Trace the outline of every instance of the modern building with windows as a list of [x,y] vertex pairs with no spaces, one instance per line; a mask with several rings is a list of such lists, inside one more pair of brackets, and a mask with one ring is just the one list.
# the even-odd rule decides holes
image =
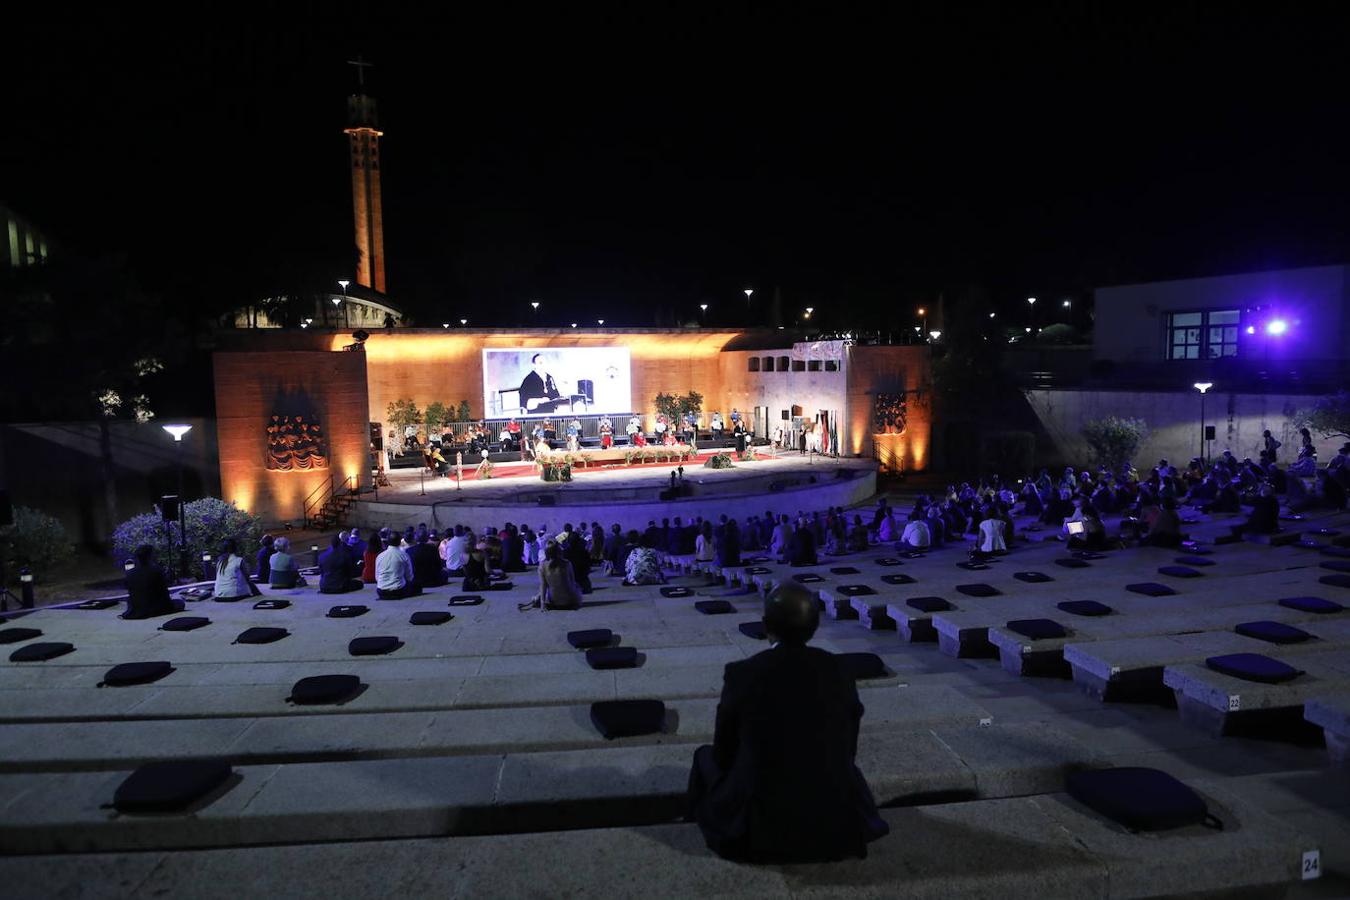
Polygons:
[[[1298,451],[1297,414],[1316,398],[1350,385],[1350,265],[1333,265],[1097,288],[1092,359],[1086,378],[1059,377],[1053,385],[1024,391],[1057,451],[1066,461],[1087,459],[1079,431],[1084,421],[1110,415],[1144,418],[1153,434],[1140,454],[1144,460],[1166,457],[1174,461],[1230,449],[1239,456],[1258,457],[1263,432],[1268,429],[1287,447],[1287,461]],[[1325,461],[1339,444],[1338,439],[1314,435],[1320,457]],[[1203,438],[1205,425],[1215,428],[1212,439]],[[1208,385],[1204,398],[1196,385]]]

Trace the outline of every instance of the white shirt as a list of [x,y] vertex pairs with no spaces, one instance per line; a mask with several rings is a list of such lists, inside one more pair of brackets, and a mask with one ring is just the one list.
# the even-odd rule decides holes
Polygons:
[[224,563],[218,566],[218,572],[213,589],[213,594],[218,597],[246,597],[250,596],[249,579],[242,566],[243,562],[242,558],[236,555],[230,555],[225,559]]
[[920,520],[910,521],[906,526],[902,536],[902,543],[915,547],[929,547],[931,543],[931,536],[927,523]]
[[468,541],[462,534],[451,538],[446,549],[445,560],[447,569],[454,570],[461,569],[466,565],[468,558]]
[[413,580],[413,571],[411,563],[406,554],[397,547],[388,547],[379,554],[376,561],[376,585],[379,590],[400,590]]
[[1005,524],[1002,520],[994,519],[987,519],[979,523],[979,536],[978,547],[981,552],[1003,551],[1007,549],[1006,543],[1004,538]]
[[714,558],[714,543],[712,539],[705,537],[702,533],[696,536],[696,546],[695,561],[712,561]]

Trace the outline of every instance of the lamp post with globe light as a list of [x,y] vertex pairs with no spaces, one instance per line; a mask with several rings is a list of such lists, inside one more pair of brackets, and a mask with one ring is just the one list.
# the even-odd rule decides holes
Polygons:
[[1206,435],[1205,396],[1208,390],[1212,388],[1213,384],[1209,382],[1197,382],[1192,386],[1199,391],[1201,399],[1200,408],[1200,446],[1202,459],[1207,466],[1209,455],[1206,449],[1206,445],[1205,441]]
[[177,457],[177,476],[178,488],[177,509],[180,526],[180,548],[178,563],[178,577],[185,575],[188,567],[185,528],[184,468],[183,459],[183,438],[191,430],[192,426],[183,424],[164,424],[163,428],[173,439],[178,448]]

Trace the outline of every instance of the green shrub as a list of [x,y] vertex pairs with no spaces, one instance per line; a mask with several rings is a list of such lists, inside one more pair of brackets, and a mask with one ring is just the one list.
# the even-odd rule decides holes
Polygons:
[[1294,426],[1299,427],[1306,427],[1328,438],[1341,437],[1350,439],[1350,392],[1342,390],[1335,394],[1319,398],[1310,407],[1298,411],[1294,417]]
[[13,524],[0,529],[0,551],[4,556],[7,585],[17,584],[20,567],[29,567],[38,578],[50,576],[74,555],[74,547],[60,521],[53,517],[31,508],[15,506]]
[[[224,540],[231,537],[238,542],[241,554],[249,559],[258,551],[263,530],[259,518],[217,498],[205,498],[184,504],[186,543],[189,562],[198,562],[204,552],[215,556]],[[160,560],[167,562],[175,560],[180,549],[180,527],[178,522],[164,523],[156,512],[136,516],[122,523],[113,533],[113,556],[119,561],[129,558],[138,545],[148,544],[154,547]]]
[[1113,472],[1130,463],[1149,434],[1149,429],[1144,419],[1109,416],[1101,419],[1088,421],[1080,432],[1090,448],[1093,464],[1107,466]]
[[730,455],[724,452],[720,452],[709,457],[703,465],[707,468],[714,469],[728,469],[733,467],[733,463]]

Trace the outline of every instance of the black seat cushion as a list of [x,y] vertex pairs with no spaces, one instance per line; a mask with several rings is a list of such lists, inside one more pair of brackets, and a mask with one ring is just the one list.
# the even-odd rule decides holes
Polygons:
[[0,645],[11,644],[33,639],[42,635],[43,633],[40,629],[15,627],[0,630]]
[[888,567],[898,566],[903,565],[899,559],[891,557],[877,558],[876,563],[881,566]]
[[1184,566],[1163,566],[1158,569],[1159,574],[1181,578],[1197,578],[1202,576],[1202,573],[1192,568]]
[[1073,569],[1080,568],[1086,568],[1091,567],[1089,563],[1083,560],[1075,558],[1061,558],[1054,560],[1055,564],[1065,568],[1069,568]]
[[611,629],[588,629],[568,632],[566,636],[568,642],[573,648],[584,649],[607,646],[611,644],[614,636]]
[[952,604],[943,598],[934,596],[913,597],[906,601],[906,605],[922,612],[931,613],[949,610],[953,608]]
[[1072,554],[1073,557],[1080,560],[1098,560],[1106,558],[1105,554],[1093,551],[1077,551]]
[[1087,600],[1080,601],[1067,601],[1056,604],[1058,609],[1072,614],[1084,616],[1102,616],[1110,614],[1114,609],[1097,601]]
[[997,596],[1001,594],[999,590],[990,585],[983,583],[967,584],[957,585],[955,589],[959,592],[968,596],[979,598]]
[[264,600],[254,604],[253,609],[258,610],[277,610],[284,609],[291,606],[291,601],[282,599],[271,599]]
[[902,558],[913,560],[924,558],[926,554],[924,552],[916,550],[912,550],[901,553]]
[[837,591],[844,596],[851,597],[875,595],[876,591],[871,586],[860,584],[852,584],[848,585],[842,585],[837,588]]
[[967,562],[969,561],[956,563],[956,566],[963,569],[971,571],[980,571],[987,570],[991,567],[987,563],[979,562]]
[[1184,566],[1199,567],[1207,567],[1216,565],[1215,561],[1203,556],[1183,556],[1175,558],[1174,562]]
[[1112,769],[1090,770],[1071,773],[1066,780],[1066,790],[1075,800],[1131,830],[1140,831],[1165,830],[1203,823],[1210,819],[1205,802],[1191,789],[1165,772],[1144,767],[1122,767]]
[[325,616],[332,618],[350,618],[363,615],[369,611],[368,606],[356,604],[358,605],[339,605],[331,607]]
[[665,722],[666,710],[663,702],[659,700],[612,700],[592,703],[590,709],[591,721],[601,735],[607,739],[652,734],[661,732]]
[[231,766],[223,759],[205,759],[201,760],[176,760],[153,762],[140,766],[124,779],[115,791],[113,805],[116,810],[124,814],[180,812],[216,790],[234,774]]
[[731,613],[735,612],[735,608],[729,601],[723,600],[708,600],[704,601],[699,601],[694,604],[694,608],[699,612],[706,615],[714,615]]
[[455,595],[450,598],[449,605],[454,606],[470,606],[479,605],[485,602],[484,598],[479,595]]
[[800,573],[791,575],[793,580],[801,584],[816,583],[823,581],[823,577],[818,574],[812,573]]
[[1350,575],[1342,574],[1330,575],[1319,577],[1319,583],[1337,587],[1350,588]]
[[1239,623],[1234,628],[1236,633],[1264,641],[1277,644],[1295,644],[1311,639],[1313,635],[1294,626],[1267,620],[1259,620],[1250,622]]
[[911,576],[901,573],[893,573],[880,576],[881,582],[892,585],[899,585],[915,583],[915,579]]
[[756,640],[767,640],[767,634],[764,625],[762,621],[751,621],[738,624],[738,631],[747,637]]
[[670,598],[682,598],[692,596],[694,592],[690,588],[678,586],[668,586],[659,588],[659,592],[663,597]]
[[294,684],[286,701],[298,704],[336,704],[352,698],[362,688],[358,675],[334,675],[311,676],[301,679]]
[[1006,627],[1011,631],[1033,640],[1043,640],[1067,637],[1067,630],[1061,625],[1053,620],[1042,618],[1033,618],[1008,621]]
[[393,652],[403,646],[403,642],[396,636],[367,636],[353,639],[349,642],[348,651],[351,656],[384,655]]
[[98,686],[128,686],[152,683],[166,676],[175,669],[168,661],[148,661],[118,664],[107,671]]
[[1206,664],[1211,670],[1245,680],[1263,683],[1276,684],[1289,681],[1304,673],[1280,661],[1261,654],[1251,653],[1236,653],[1206,658]]
[[265,644],[274,642],[285,638],[289,633],[285,628],[260,627],[254,627],[247,629],[239,634],[232,643],[239,644]]
[[884,677],[888,674],[886,668],[880,657],[873,653],[845,653],[837,656],[841,670],[854,679],[867,679]]
[[829,570],[833,575],[853,575],[860,574],[860,570],[854,567],[848,566],[842,566],[840,567],[834,567]]
[[1144,583],[1137,583],[1127,584],[1125,589],[1132,592],[1154,597],[1173,595],[1177,593],[1173,588],[1161,584],[1146,582]]
[[1350,561],[1333,560],[1331,561],[1324,561],[1320,563],[1320,567],[1326,569],[1337,572],[1350,573]]
[[1316,597],[1304,596],[1298,597],[1281,598],[1277,603],[1281,606],[1304,612],[1319,614],[1329,614],[1339,612],[1345,608],[1342,604]]
[[754,575],[757,574],[768,574],[771,570],[768,568],[760,566],[752,566],[745,569],[746,574]]
[[411,625],[439,625],[451,621],[454,617],[451,613],[440,611],[419,611],[411,614],[409,621]]
[[638,651],[631,647],[594,647],[585,651],[586,661],[592,668],[597,670],[627,668],[635,668],[638,663]]
[[13,662],[46,661],[75,651],[74,645],[63,642],[40,642],[38,643],[28,644],[12,652],[9,659]]
[[1044,573],[1033,571],[1026,571],[1024,572],[1014,572],[1013,577],[1021,581],[1029,583],[1042,583],[1054,581],[1052,577]]
[[186,616],[172,619],[161,625],[160,630],[165,631],[176,632],[189,631],[204,627],[210,623],[210,619],[205,617]]
[[83,610],[105,610],[120,605],[120,601],[109,599],[91,599],[74,605],[72,608]]

